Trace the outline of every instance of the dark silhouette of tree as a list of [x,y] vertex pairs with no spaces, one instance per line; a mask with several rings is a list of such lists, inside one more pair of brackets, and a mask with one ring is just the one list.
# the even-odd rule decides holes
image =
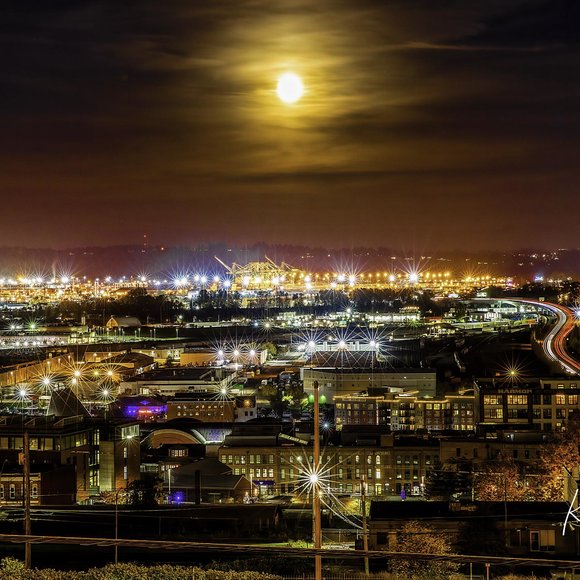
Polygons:
[[[401,552],[409,552],[431,554],[452,554],[450,537],[418,521],[408,521],[397,533],[394,551]],[[392,572],[403,578],[409,578],[425,580],[447,580],[459,567],[457,563],[440,560],[429,560],[393,558],[390,563]]]
[[162,492],[163,480],[152,474],[142,474],[141,479],[133,481],[129,483],[126,490],[127,504],[136,508],[147,508],[156,507],[162,496]]
[[435,463],[432,470],[428,474],[426,480],[425,495],[430,499],[435,499],[445,501],[455,500],[470,495],[472,482],[471,478],[472,464],[467,460],[458,460],[456,461],[443,463],[439,462]]

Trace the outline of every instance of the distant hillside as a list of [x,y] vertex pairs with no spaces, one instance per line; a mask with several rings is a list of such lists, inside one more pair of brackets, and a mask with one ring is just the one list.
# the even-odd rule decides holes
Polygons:
[[246,247],[230,247],[217,243],[191,247],[121,246],[75,248],[60,250],[0,247],[0,276],[19,274],[48,277],[74,274],[78,276],[97,277],[130,275],[169,276],[181,273],[201,271],[210,274],[223,272],[223,267],[215,260],[215,255],[227,264],[262,260],[267,256],[277,262],[285,261],[296,267],[309,271],[337,271],[347,272],[405,270],[451,271],[458,275],[473,275],[490,274],[519,276],[530,279],[537,275],[547,277],[580,277],[580,250],[524,250],[512,253],[469,254],[465,252],[448,252],[440,255],[427,253],[414,255],[400,250],[384,248],[325,249],[300,246],[257,244]]

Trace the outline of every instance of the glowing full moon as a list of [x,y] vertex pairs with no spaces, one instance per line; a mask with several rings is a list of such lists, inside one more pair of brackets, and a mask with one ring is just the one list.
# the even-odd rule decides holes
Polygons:
[[303,96],[304,88],[301,78],[298,75],[288,72],[281,75],[278,80],[277,89],[277,95],[281,101],[287,104],[292,104],[298,101]]

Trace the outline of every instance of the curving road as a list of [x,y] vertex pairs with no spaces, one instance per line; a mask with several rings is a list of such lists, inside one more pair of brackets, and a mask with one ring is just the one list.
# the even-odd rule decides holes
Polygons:
[[556,316],[556,322],[545,338],[542,346],[544,351],[549,359],[560,364],[566,373],[573,374],[580,374],[580,362],[569,355],[566,346],[566,341],[568,336],[574,328],[575,324],[575,318],[574,314],[570,308],[558,304],[525,299],[509,299],[509,301],[520,302],[533,305],[539,308],[543,308]]

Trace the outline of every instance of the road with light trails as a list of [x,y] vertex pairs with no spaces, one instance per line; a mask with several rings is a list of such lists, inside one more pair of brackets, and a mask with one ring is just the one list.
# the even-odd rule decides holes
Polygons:
[[556,316],[556,323],[544,339],[542,347],[547,356],[551,361],[559,363],[566,373],[573,374],[580,374],[580,362],[568,354],[566,341],[568,336],[575,327],[575,316],[572,310],[568,307],[553,303],[524,299],[510,299],[507,301],[521,302],[545,309]]

